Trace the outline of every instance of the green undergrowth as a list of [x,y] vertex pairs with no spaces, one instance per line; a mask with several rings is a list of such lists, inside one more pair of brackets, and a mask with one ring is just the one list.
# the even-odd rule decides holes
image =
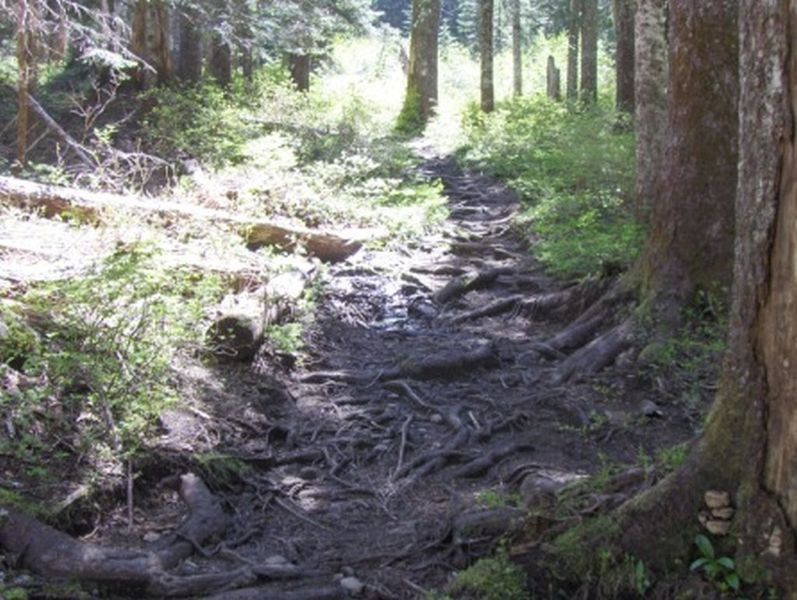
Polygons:
[[[647,345],[640,356],[644,365],[643,373],[659,388],[666,391],[681,408],[694,417],[704,414],[714,398],[722,360],[726,349],[728,308],[726,301],[715,294],[699,291],[692,304],[683,311],[683,322],[679,330],[662,342],[654,340]],[[655,326],[641,327],[642,331],[656,331]]]
[[466,569],[457,573],[447,588],[445,593],[437,591],[431,592],[426,595],[426,600],[452,600],[456,598],[472,598],[480,600],[528,600],[530,596],[526,587],[526,577],[522,568],[512,562],[504,547],[498,549],[493,556],[482,558]]
[[381,106],[375,90],[383,89],[390,74],[381,72],[377,40],[357,52],[366,62],[357,65],[359,79],[350,82],[351,53],[367,42],[354,41],[337,48],[308,93],[297,92],[280,67],[264,67],[248,85],[239,80],[228,93],[209,83],[198,87],[156,89],[148,94],[149,110],[141,131],[147,147],[158,156],[178,157],[198,165],[205,174],[198,179],[195,175],[182,178],[176,193],[188,197],[208,195],[208,187],[218,187],[212,198],[214,204],[263,216],[286,218],[301,226],[337,228],[377,228],[383,231],[382,240],[416,236],[443,220],[447,214],[441,184],[421,179],[414,169],[420,160],[407,145],[407,139],[394,131],[394,106]]
[[5,310],[4,321],[18,323],[11,335],[0,341],[0,357],[36,384],[21,386],[16,392],[1,394],[0,413],[7,427],[0,439],[0,455],[7,457],[16,468],[24,464],[21,474],[45,487],[68,474],[57,470],[66,464],[81,471],[73,474],[87,485],[121,477],[125,460],[132,458],[155,430],[162,411],[180,399],[172,369],[178,353],[194,353],[200,346],[208,323],[206,309],[217,304],[223,289],[217,277],[161,266],[157,252],[143,245],[121,248],[88,277],[35,286],[19,299],[25,315],[15,314],[14,304]]
[[618,118],[615,112],[598,107],[586,108],[551,102],[540,95],[529,98],[516,99],[500,104],[495,113],[485,116],[474,108],[465,115],[465,126],[469,141],[460,153],[466,163],[480,166],[507,182],[520,194],[526,206],[517,223],[535,238],[535,252],[550,273],[563,277],[580,277],[618,271],[630,265],[639,252],[643,233],[634,221],[629,208],[634,186],[634,136],[617,127]]

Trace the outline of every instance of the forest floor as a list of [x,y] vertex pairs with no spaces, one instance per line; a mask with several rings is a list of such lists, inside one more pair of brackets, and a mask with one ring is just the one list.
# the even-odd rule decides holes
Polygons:
[[[142,467],[136,485],[135,526],[127,529],[124,501],[112,503],[86,540],[126,547],[149,544],[179,523],[182,508],[175,493],[158,482],[185,469],[185,455],[212,453],[220,459],[202,473],[231,518],[221,553],[207,547],[181,566],[183,574],[217,572],[242,564],[296,564],[290,579],[239,592],[223,592],[218,598],[423,598],[429,590],[445,590],[453,573],[492,551],[500,540],[526,519],[527,511],[544,508],[547,494],[600,472],[608,478],[630,472],[644,479],[651,464],[666,459],[666,450],[691,439],[702,423],[702,406],[682,401],[676,382],[666,380],[653,368],[643,372],[616,364],[586,380],[557,384],[553,373],[565,355],[544,343],[571,322],[588,301],[563,303],[567,290],[601,289],[601,283],[562,282],[548,277],[529,252],[529,239],[511,225],[519,201],[505,185],[479,173],[463,171],[451,157],[437,156],[428,146],[418,145],[423,177],[443,180],[450,218],[434,232],[402,248],[365,249],[329,269],[302,349],[295,353],[261,352],[251,365],[192,363],[181,373],[185,405],[163,414],[161,435],[154,449],[158,459]],[[546,529],[624,500],[620,484],[611,493],[595,489],[564,513],[551,514]],[[530,592],[549,593],[547,582],[530,582]],[[511,545],[510,554],[528,551]],[[21,258],[5,256],[10,265]]]

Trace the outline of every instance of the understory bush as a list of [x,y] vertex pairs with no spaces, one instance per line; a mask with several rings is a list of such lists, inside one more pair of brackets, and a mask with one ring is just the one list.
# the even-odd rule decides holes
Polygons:
[[119,474],[120,461],[133,455],[155,426],[162,410],[177,398],[172,379],[173,362],[178,352],[199,345],[206,325],[205,309],[217,303],[222,286],[216,277],[166,268],[158,263],[157,253],[145,247],[123,248],[106,260],[100,269],[91,276],[37,287],[27,293],[22,304],[35,314],[46,315],[38,343],[31,343],[27,336],[13,348],[25,347],[24,361],[16,352],[17,365],[23,373],[39,382],[16,395],[3,394],[0,409],[8,427],[2,442],[2,452],[32,466],[29,475],[47,477],[47,465],[72,453],[98,468],[93,476]]
[[518,222],[529,228],[537,242],[535,251],[550,273],[564,277],[577,277],[625,268],[635,258],[641,245],[642,233],[634,221],[629,208],[634,188],[634,135],[619,128],[616,113],[599,107],[587,108],[552,102],[541,95],[530,98],[514,99],[500,105],[494,113],[485,116],[474,107],[464,115],[468,143],[462,150],[463,160],[484,168],[496,176],[505,180],[521,195],[526,207]]

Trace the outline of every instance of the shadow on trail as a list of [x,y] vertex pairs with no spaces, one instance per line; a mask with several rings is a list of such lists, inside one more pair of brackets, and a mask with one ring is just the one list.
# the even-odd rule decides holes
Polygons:
[[[461,171],[451,158],[430,157],[420,169],[425,178],[443,180],[451,214],[443,229],[406,248],[364,252],[331,270],[301,363],[280,365],[260,358],[252,370],[220,370],[230,402],[218,406],[219,415],[237,422],[235,432],[222,435],[210,446],[240,468],[224,498],[236,524],[234,552],[252,561],[284,560],[301,567],[292,584],[270,583],[275,598],[320,599],[349,593],[369,598],[419,598],[425,590],[443,586],[452,572],[490,551],[497,539],[524,519],[523,481],[541,474],[567,481],[595,471],[606,462],[635,462],[640,454],[690,438],[693,424],[679,410],[665,408],[653,419],[638,407],[651,394],[649,382],[613,369],[584,383],[553,386],[551,374],[565,354],[543,343],[570,321],[580,287],[551,280],[528,252],[528,242],[511,224],[520,203],[507,187],[487,177]],[[485,490],[501,501],[483,504]]]

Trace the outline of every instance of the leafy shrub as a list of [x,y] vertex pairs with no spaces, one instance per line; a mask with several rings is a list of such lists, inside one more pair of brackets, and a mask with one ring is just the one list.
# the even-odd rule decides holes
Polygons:
[[239,96],[227,95],[221,88],[211,82],[196,86],[156,88],[148,92],[144,102],[151,105],[144,122],[144,135],[151,151],[161,156],[172,157],[181,155],[199,158],[215,166],[241,161],[243,147],[252,130],[241,117],[241,105],[232,99]]
[[[49,402],[53,421],[45,430],[58,432],[70,427],[75,451],[106,453],[113,461],[135,452],[163,410],[174,398],[170,378],[173,358],[180,349],[199,342],[203,333],[204,308],[215,303],[220,294],[220,283],[213,277],[199,278],[191,273],[168,270],[158,265],[156,253],[144,248],[135,247],[118,252],[109,258],[97,273],[87,278],[47,285],[29,292],[25,302],[50,315],[53,322],[45,336],[46,340],[27,359],[23,369],[30,374],[44,377],[50,387],[28,391],[21,406],[18,399],[1,403],[0,410],[13,413],[19,431],[25,431],[27,426],[42,413],[44,403]],[[28,439],[27,451],[37,453],[36,440]]]
[[493,558],[482,558],[466,570],[457,574],[452,586],[453,590],[467,590],[475,593],[483,600],[523,600],[529,597],[525,584],[525,576],[521,568],[511,562],[505,549],[500,549]]
[[538,239],[537,254],[550,272],[560,276],[582,276],[625,267],[634,259],[641,245],[642,233],[631,217],[628,208],[634,185],[634,143],[632,134],[616,131],[616,114],[596,108],[580,110],[538,96],[531,98],[514,99],[501,105],[491,115],[484,115],[474,106],[466,113],[464,126],[470,143],[462,150],[465,161],[484,167],[493,174],[509,182],[528,204],[522,222]]

